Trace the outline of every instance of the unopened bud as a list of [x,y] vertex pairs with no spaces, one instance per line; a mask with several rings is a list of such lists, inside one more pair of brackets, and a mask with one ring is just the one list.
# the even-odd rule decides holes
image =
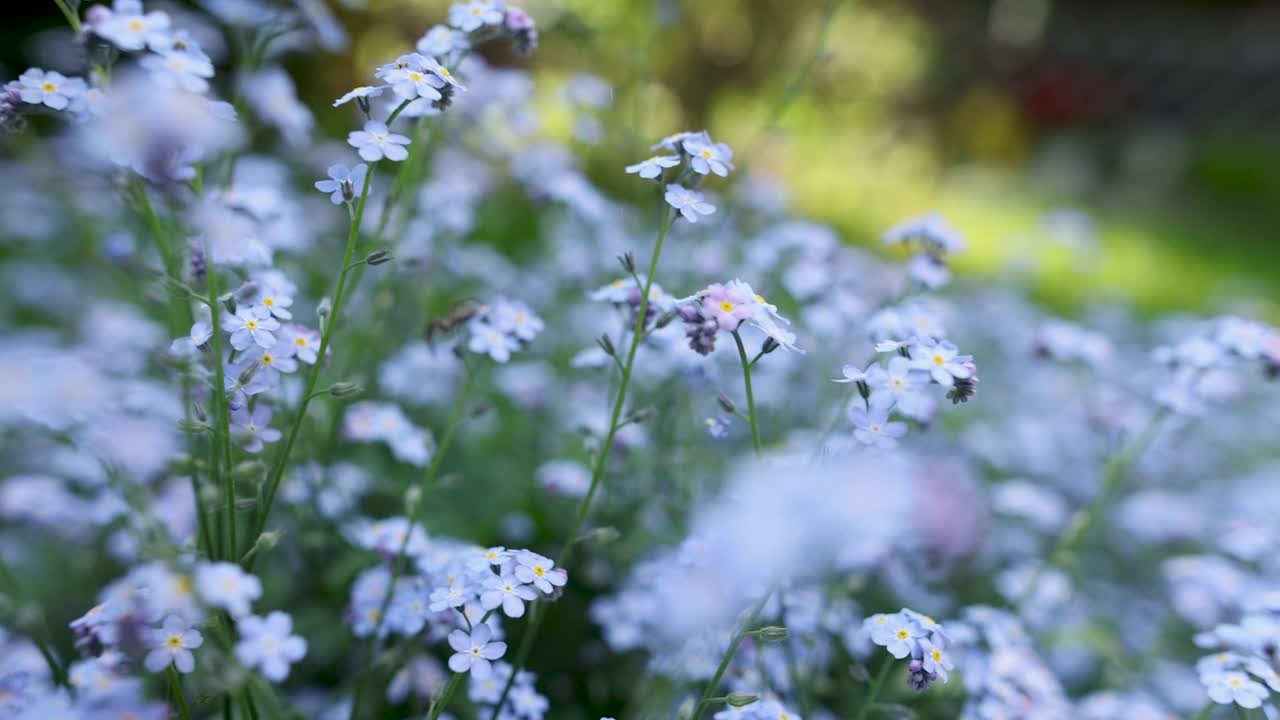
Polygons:
[[638,424],[647,422],[657,415],[657,410],[651,407],[646,407],[633,412],[627,417],[623,423],[624,425],[633,424]]
[[695,701],[692,697],[688,697],[678,708],[676,717],[680,720],[690,720],[693,718],[695,707]]
[[602,334],[597,340],[597,343],[608,356],[612,357],[616,357],[616,349],[608,334]]
[[680,312],[677,310],[670,310],[659,315],[655,323],[655,328],[663,328],[670,324],[675,319],[680,316]]
[[774,351],[780,347],[780,343],[771,336],[766,338],[762,346],[761,354],[768,354]]
[[261,461],[255,460],[250,460],[238,463],[232,468],[231,473],[232,478],[236,480],[246,480],[263,477],[266,467]]
[[606,545],[616,541],[621,535],[620,531],[611,526],[607,526],[594,529],[582,536],[583,541],[600,545]]
[[736,406],[732,400],[725,394],[722,393],[717,396],[717,404],[726,412],[732,414],[736,413]]
[[358,395],[363,392],[363,388],[359,383],[350,381],[334,382],[328,389],[328,393],[336,398],[344,398]]
[[779,642],[785,640],[789,637],[789,629],[779,626],[765,626],[749,633],[764,642]]
[[237,383],[239,387],[244,387],[248,385],[256,374],[258,369],[261,366],[257,363],[253,363],[245,368],[240,374],[237,379]]
[[405,491],[404,499],[405,514],[411,517],[416,515],[417,510],[422,494],[420,487],[416,486],[412,486]]
[[180,420],[178,423],[179,430],[184,433],[191,434],[196,434],[206,432],[211,429],[207,424],[200,422],[185,420]]
[[316,310],[317,316],[322,319],[327,319],[332,312],[332,300],[328,297],[323,297],[317,306]]
[[733,707],[738,708],[749,706],[759,701],[759,695],[744,693],[732,693],[726,697],[727,704]]
[[631,252],[627,252],[617,258],[625,272],[629,274],[636,274],[636,266],[634,257]]
[[392,260],[391,252],[387,249],[383,248],[372,252],[365,259],[365,263],[372,266],[383,264]]

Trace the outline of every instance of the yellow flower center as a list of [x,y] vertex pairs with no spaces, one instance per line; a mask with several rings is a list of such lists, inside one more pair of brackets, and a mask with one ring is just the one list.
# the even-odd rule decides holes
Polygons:
[[302,337],[297,337],[295,340],[295,344],[300,347],[304,347],[308,342]]
[[132,30],[136,31],[140,31],[144,29],[144,25],[142,21],[138,19],[135,19],[129,22],[128,27]]
[[262,354],[261,362],[264,366],[268,366],[272,365],[274,361],[273,357],[269,354]]
[[705,158],[709,160],[712,156],[711,152],[707,149],[703,149],[700,154]]
[[940,662],[942,657],[942,652],[936,649],[932,651],[931,655],[935,662]]
[[270,307],[274,307],[274,302],[273,298],[269,297],[263,297],[262,303],[266,306]]
[[544,568],[540,566],[537,566],[533,568],[535,575],[540,577],[544,576],[545,572]]
[[416,82],[422,80],[423,76],[419,73],[415,71],[410,71],[408,75],[410,79]]
[[452,77],[449,71],[445,67],[440,67],[438,71],[440,75],[446,78],[450,78]]
[[245,322],[245,327],[250,330],[256,330],[258,327],[258,323],[254,320],[250,319]]
[[187,595],[191,594],[194,588],[192,580],[189,576],[179,576],[176,582],[176,589],[180,594]]
[[728,301],[723,301],[720,305],[721,309],[725,312],[732,312],[734,308],[733,304]]
[[945,364],[945,358],[939,354],[935,354],[932,359],[935,364],[940,366]]
[[905,640],[909,638],[909,633],[906,629],[901,629],[896,632],[896,637],[901,640]]
[[164,642],[166,646],[173,649],[179,649],[183,647],[180,635],[169,635]]
[[51,93],[56,91],[56,85],[50,82],[46,82],[41,86],[43,91],[47,93]]

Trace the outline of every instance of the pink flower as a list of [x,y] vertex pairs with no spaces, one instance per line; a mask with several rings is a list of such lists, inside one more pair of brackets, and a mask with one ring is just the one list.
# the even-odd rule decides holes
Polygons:
[[755,313],[756,306],[751,302],[751,298],[739,288],[716,283],[709,286],[702,301],[703,314],[715,320],[724,331],[731,332],[735,331],[742,321],[750,319]]

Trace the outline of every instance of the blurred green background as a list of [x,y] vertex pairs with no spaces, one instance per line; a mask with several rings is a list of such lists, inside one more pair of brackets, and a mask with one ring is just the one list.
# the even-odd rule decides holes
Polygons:
[[[541,48],[529,59],[490,53],[491,63],[528,68],[534,74],[546,134],[574,142],[595,181],[621,195],[637,191],[620,167],[648,155],[647,144],[673,131],[705,127],[737,150],[740,167],[778,177],[792,206],[802,214],[835,225],[849,241],[871,245],[886,225],[923,210],[939,209],[970,238],[971,250],[957,261],[964,273],[1013,276],[1043,301],[1068,312],[1100,299],[1128,299],[1144,310],[1237,309],[1276,321],[1280,267],[1273,235],[1280,211],[1280,4],[1270,2],[1069,2],[1042,0],[528,0],[522,3],[541,24]],[[331,99],[368,80],[372,68],[411,46],[428,26],[447,17],[446,0],[372,0],[333,5],[353,37],[347,53],[294,53],[284,59],[324,132],[340,138],[349,117],[326,110]],[[5,25],[0,61],[11,78],[40,56],[63,25],[52,2],[24,3]],[[614,87],[610,107],[591,111],[603,133],[594,144],[572,140],[575,115],[565,101],[565,82],[587,70]]]

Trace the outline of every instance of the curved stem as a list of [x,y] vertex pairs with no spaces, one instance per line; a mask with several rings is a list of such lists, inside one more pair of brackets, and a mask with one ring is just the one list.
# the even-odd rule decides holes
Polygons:
[[191,720],[191,712],[183,693],[180,677],[172,664],[168,668],[168,674],[173,694],[179,706],[182,717],[186,720]]
[[[626,360],[621,371],[621,376],[608,430],[595,460],[591,482],[587,493],[580,504],[574,526],[566,538],[562,554],[557,564],[566,570],[572,556],[573,550],[587,518],[591,505],[602,479],[615,436],[618,431],[637,352],[644,335],[644,325],[648,310],[650,293],[664,242],[676,215],[663,203],[663,215],[647,274]],[[530,622],[521,641],[513,671],[508,679],[490,716],[490,720],[496,719],[513,685],[516,676],[524,667],[541,625],[541,618],[546,613],[536,613]],[[541,601],[535,601],[535,611]]]
[[710,680],[699,702],[694,710],[690,720],[698,720],[707,706],[711,704],[713,696],[738,649],[745,638],[746,634],[755,623],[772,593],[767,591],[735,633],[714,674]]
[[748,417],[751,429],[754,448],[757,454],[761,451],[761,443],[753,394],[751,378],[751,364],[748,359],[744,344],[738,331],[734,330],[732,334],[735,340],[742,365],[746,398],[748,405]]
[[[315,364],[311,368],[298,410],[284,445],[279,452],[266,483],[267,493],[253,530],[253,537],[257,538],[263,532],[286,465],[303,423],[325,359],[325,355],[333,335],[341,311],[350,263],[359,233],[360,224],[363,217],[372,178],[377,167],[375,162],[366,173],[356,210],[352,217],[343,261],[329,316],[323,330]],[[245,568],[251,570],[255,556],[249,558]]]
[[866,697],[855,719],[856,720],[864,720],[874,705],[879,695],[883,684],[887,677],[890,670],[897,662],[892,659],[885,659],[879,672],[873,680]]

